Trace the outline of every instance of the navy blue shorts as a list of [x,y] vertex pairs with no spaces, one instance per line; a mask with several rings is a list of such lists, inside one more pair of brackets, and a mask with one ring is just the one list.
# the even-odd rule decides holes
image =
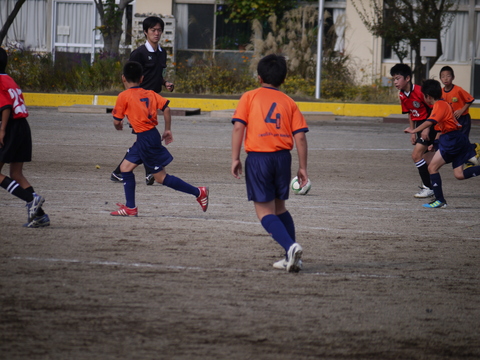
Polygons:
[[[432,145],[435,139],[438,132],[434,129],[434,125],[431,121],[430,123],[433,124],[430,126],[429,137],[430,140],[424,140],[421,136],[421,132],[416,133],[416,143],[419,143],[426,146]],[[414,121],[415,128],[419,127],[422,124],[427,120],[423,120],[421,121]]]
[[30,162],[32,158],[32,144],[31,131],[28,122],[26,118],[21,118],[17,119],[9,119],[6,129],[4,140],[4,146],[0,148],[0,162],[3,163]]
[[137,140],[129,150],[125,158],[127,160],[138,165],[143,164],[150,169],[152,174],[158,173],[173,160],[173,156],[169,152],[162,144],[161,140],[161,136],[156,127],[146,132],[137,133]]
[[447,164],[452,162],[452,167],[455,168],[461,166],[471,158],[476,155],[474,148],[466,136],[459,130],[450,132],[441,135],[439,139],[439,150],[442,157]]
[[248,153],[245,163],[245,171],[247,195],[249,201],[262,202],[268,202],[276,199],[287,200],[289,196],[289,187],[291,179],[291,164],[292,160],[290,151],[286,150],[268,153],[262,152],[252,152]]
[[467,115],[461,115],[457,120],[460,125],[462,125],[462,127],[460,131],[463,133],[464,133],[468,138],[470,133],[471,127],[471,118],[470,114],[465,114]]

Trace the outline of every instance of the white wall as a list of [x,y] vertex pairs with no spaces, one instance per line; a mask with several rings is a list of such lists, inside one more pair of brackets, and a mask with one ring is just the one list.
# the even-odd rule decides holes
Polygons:
[[151,13],[165,15],[172,15],[173,11],[173,0],[136,0],[134,4],[134,14],[137,13],[146,14]]
[[[345,33],[345,48],[346,54],[352,58],[357,69],[357,80],[362,81],[368,84],[382,77],[390,77],[389,70],[396,63],[393,61],[382,61],[382,39],[374,38],[368,31],[360,19],[356,10],[353,5],[353,1],[358,4],[362,1],[367,6],[371,0],[347,0],[346,7],[347,27]],[[430,71],[430,77],[439,80],[439,72],[442,66],[449,65],[455,70],[455,83],[470,92],[471,87],[471,80],[472,68],[470,64],[457,64],[449,62],[442,62],[436,64]]]

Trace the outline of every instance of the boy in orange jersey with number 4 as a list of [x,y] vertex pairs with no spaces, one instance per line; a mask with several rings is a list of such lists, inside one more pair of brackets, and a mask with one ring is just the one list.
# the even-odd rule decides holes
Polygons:
[[274,268],[284,269],[288,272],[299,272],[302,267],[301,257],[304,249],[295,241],[295,228],[293,220],[285,205],[289,195],[289,186],[291,178],[291,151],[295,142],[298,154],[299,166],[297,174],[301,187],[305,186],[308,180],[307,169],[307,143],[305,134],[308,130],[307,123],[294,101],[277,88],[285,81],[287,70],[286,59],[282,56],[271,54],[261,59],[257,68],[258,78],[262,87],[247,92],[242,95],[232,119],[233,126],[232,137],[232,155],[231,174],[238,179],[242,171],[242,164],[240,160],[240,154],[243,138],[247,157],[245,161],[245,174],[248,200],[254,202],[255,210],[258,218],[265,229],[285,250],[285,258],[273,264]]
[[[138,211],[135,201],[135,177],[133,171],[137,166],[143,163],[151,170],[156,181],[175,190],[194,195],[205,213],[208,206],[208,187],[195,187],[174,176],[167,174],[165,168],[174,158],[162,144],[163,139],[167,145],[173,141],[171,129],[171,114],[168,106],[169,101],[151,90],[145,90],[139,86],[143,78],[143,70],[141,64],[130,60],[124,66],[122,78],[126,90],[119,94],[112,114],[114,118],[114,125],[117,130],[123,130],[123,120],[126,115],[138,139],[129,150],[120,166],[123,179],[126,201],[126,205],[118,204],[119,210],[111,212],[111,216],[138,216]],[[157,109],[162,109],[166,126],[162,137],[156,128],[157,122]]]

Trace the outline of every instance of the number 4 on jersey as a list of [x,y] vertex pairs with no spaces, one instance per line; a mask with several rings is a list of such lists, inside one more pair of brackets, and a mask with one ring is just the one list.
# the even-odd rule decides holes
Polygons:
[[272,116],[275,110],[277,104],[274,101],[271,106],[269,111],[264,121],[267,123],[275,123],[276,125],[276,129],[280,129],[280,125],[281,117],[280,113],[277,113],[274,119]]

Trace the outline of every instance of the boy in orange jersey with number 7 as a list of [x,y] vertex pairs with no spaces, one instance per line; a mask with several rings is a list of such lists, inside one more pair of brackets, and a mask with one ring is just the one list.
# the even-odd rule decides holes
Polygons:
[[272,54],[261,59],[257,67],[258,77],[261,87],[247,92],[242,95],[232,119],[233,126],[232,137],[232,155],[231,174],[238,179],[243,171],[240,156],[243,138],[247,157],[245,161],[245,175],[248,200],[254,202],[255,210],[258,218],[265,229],[285,250],[285,258],[273,264],[274,268],[284,269],[288,272],[299,272],[302,268],[301,258],[303,253],[302,247],[296,242],[294,220],[284,205],[289,195],[291,175],[291,151],[295,142],[299,160],[299,167],[297,174],[301,187],[307,185],[307,156],[308,148],[305,134],[308,130],[307,124],[296,103],[289,97],[278,89],[285,79],[287,72],[286,60],[283,56]]
[[[195,187],[176,177],[166,173],[165,168],[174,158],[162,144],[163,139],[167,145],[173,141],[171,129],[171,114],[168,106],[169,101],[151,90],[145,90],[139,86],[143,78],[143,70],[141,64],[130,60],[124,66],[122,78],[126,90],[119,94],[112,114],[114,118],[114,125],[117,130],[123,130],[123,120],[125,115],[138,138],[126,155],[120,166],[123,179],[126,200],[126,204],[117,204],[119,210],[111,212],[111,216],[138,216],[138,211],[135,201],[135,177],[133,171],[137,166],[143,163],[151,170],[154,177],[157,182],[178,191],[194,195],[205,213],[208,206],[208,187]],[[163,110],[165,127],[162,137],[156,127],[157,123],[157,109]]]

